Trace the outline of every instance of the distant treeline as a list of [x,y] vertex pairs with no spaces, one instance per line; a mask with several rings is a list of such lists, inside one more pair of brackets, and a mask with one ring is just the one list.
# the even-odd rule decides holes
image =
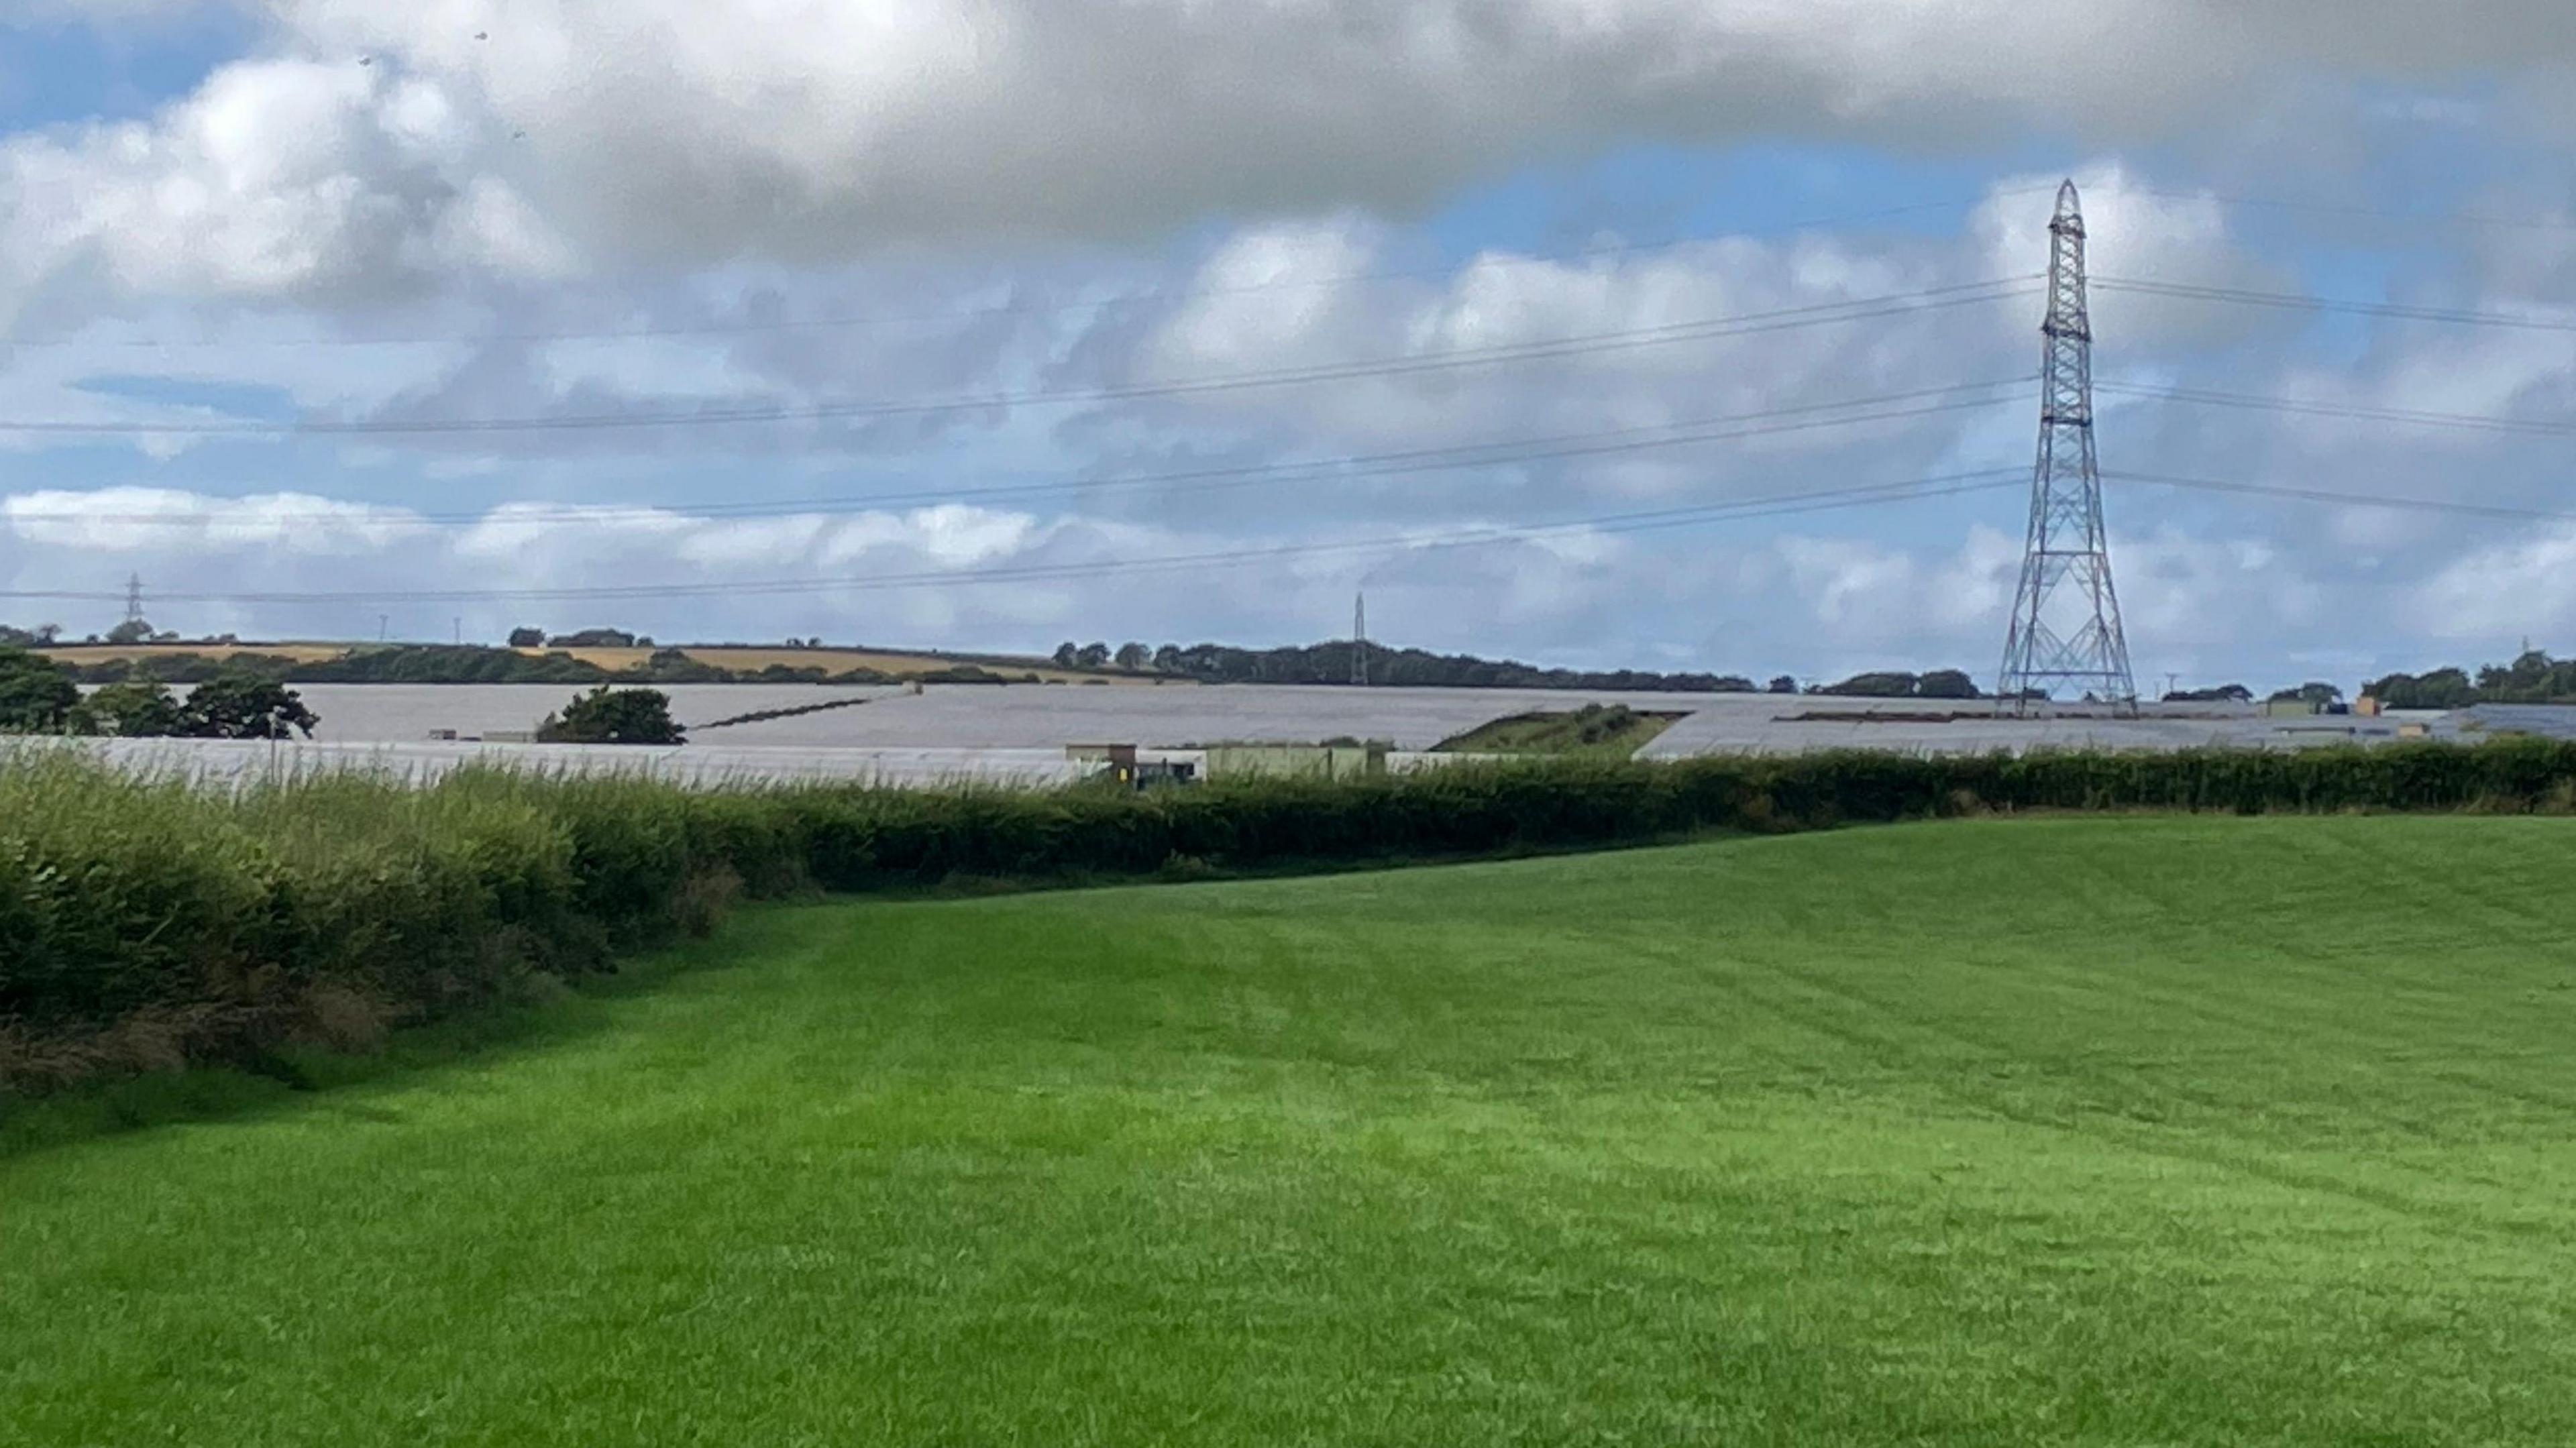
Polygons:
[[[403,645],[359,650],[332,659],[308,660],[250,652],[226,656],[180,653],[75,666],[71,671],[82,684],[135,682],[196,683],[227,673],[245,673],[285,683],[487,684],[746,683],[882,684],[900,681],[894,675],[863,668],[835,672],[818,666],[792,667],[773,664],[757,670],[736,670],[706,663],[679,649],[660,649],[636,667],[611,670],[562,652],[536,654],[479,646]],[[1011,676],[968,664],[906,677],[932,683],[1037,682],[1034,674]]]
[[[1583,671],[1372,644],[1366,646],[1367,678],[1377,686],[1704,693],[1800,693],[1799,681],[1783,675],[1763,685],[1746,676],[1703,672]],[[1121,668],[1128,671],[1174,675],[1205,683],[1294,684],[1346,684],[1352,677],[1352,645],[1347,641],[1259,650],[1211,644],[1150,650],[1134,643],[1113,651],[1103,644],[1060,646],[1054,661],[1070,668]],[[1836,684],[1808,687],[1807,693],[1877,697],[1980,698],[1971,677],[1954,669],[1921,674],[1892,672],[1863,674]]]
[[1862,674],[1835,684],[1812,687],[1807,692],[1820,696],[1973,700],[1985,696],[1966,672],[1953,669],[1920,674],[1901,672],[1875,672]]
[[2481,703],[2576,703],[2576,660],[2555,659],[2544,651],[2531,650],[2507,665],[2481,667],[2473,677],[2463,668],[2447,667],[2421,675],[2396,673],[2366,685],[2363,692],[2389,708],[2455,709]]
[[294,691],[279,681],[239,671],[220,672],[197,683],[183,700],[159,680],[128,680],[106,685],[84,697],[71,671],[38,654],[0,644],[0,734],[247,739],[309,738],[319,721]]
[[[1754,692],[1757,685],[1742,677],[1693,672],[1668,674],[1636,670],[1578,671],[1372,644],[1366,647],[1369,683],[1382,686],[1700,692]],[[1352,646],[1347,640],[1258,650],[1205,643],[1189,647],[1166,645],[1150,654],[1135,644],[1112,653],[1101,645],[1059,648],[1056,662],[1073,667],[1104,667],[1114,661],[1132,671],[1174,675],[1205,683],[1346,684],[1352,677]]]

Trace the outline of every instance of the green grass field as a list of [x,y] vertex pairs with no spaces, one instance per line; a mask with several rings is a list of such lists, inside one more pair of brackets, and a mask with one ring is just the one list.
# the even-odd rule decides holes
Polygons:
[[1648,1444],[2576,1444],[2576,947],[2565,928],[2576,821],[2353,817],[2280,820],[2105,818],[1930,825],[1360,877],[768,909],[595,995],[532,1008],[468,1049],[433,1040],[332,1090],[241,1099],[219,1119],[17,1147],[0,1166],[0,1438],[7,1444]]
[[1581,710],[1525,713],[1495,720],[1435,745],[1435,753],[1570,756],[1627,759],[1687,715],[1678,713],[1636,712],[1626,707],[1593,705]]

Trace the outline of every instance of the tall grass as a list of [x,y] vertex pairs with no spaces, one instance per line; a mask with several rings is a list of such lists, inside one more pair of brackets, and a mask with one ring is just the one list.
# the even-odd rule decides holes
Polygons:
[[1598,760],[1463,766],[1368,781],[1264,781],[1140,794],[1085,787],[1036,792],[807,786],[696,791],[634,777],[554,776],[470,767],[427,785],[359,773],[309,774],[227,790],[121,773],[77,754],[0,752],[0,1090],[201,1060],[254,1059],[290,1041],[360,1046],[389,1026],[606,967],[620,950],[714,924],[733,899],[919,886],[962,876],[1065,879],[1611,844],[1713,828],[1792,830],[1983,811],[2149,809],[2205,811],[2564,810],[2576,805],[2576,745],[2512,739],[2466,749],[2442,744],[2284,754],[2217,750],[2167,755],[2068,753],[1941,759],[1850,753],[1657,764]]

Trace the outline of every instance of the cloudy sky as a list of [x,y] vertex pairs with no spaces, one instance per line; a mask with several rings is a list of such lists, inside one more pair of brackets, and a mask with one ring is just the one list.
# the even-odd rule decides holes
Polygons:
[[0,593],[0,620],[103,630],[138,572],[161,627],[262,637],[473,637],[614,623],[669,638],[844,641],[1043,651],[1059,640],[1305,642],[1342,632],[1358,588],[1383,640],[1570,664],[1826,674],[1871,667],[1996,667],[2026,518],[2048,217],[2059,178],[2078,179],[2091,227],[2113,557],[2142,683],[2335,679],[2576,642],[2576,9],[2558,0],[2103,0],[2080,7],[1964,0],[0,0]]

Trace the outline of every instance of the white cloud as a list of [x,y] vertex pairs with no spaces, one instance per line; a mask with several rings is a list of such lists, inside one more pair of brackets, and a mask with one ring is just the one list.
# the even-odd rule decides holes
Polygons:
[[0,146],[0,315],[26,311],[57,290],[117,297],[286,298],[323,302],[412,290],[451,272],[541,266],[557,250],[529,209],[490,181],[460,173],[469,137],[435,90],[368,71],[310,61],[244,62],[218,70],[196,94],[157,118],[13,138]]
[[2110,0],[2041,20],[2009,0],[1408,0],[887,0],[859,7],[833,0],[269,0],[266,56],[219,69],[199,92],[147,122],[10,141],[0,152],[0,206],[23,289],[90,265],[127,290],[308,298],[397,290],[451,272],[556,273],[571,265],[706,264],[752,254],[797,262],[846,259],[901,242],[1155,235],[1212,214],[1307,214],[1348,206],[1401,211],[1519,163],[1629,138],[1858,137],[1929,147],[2034,125],[2112,140],[2144,139],[2244,104],[2252,77],[2329,68],[2430,77],[2489,67],[2519,75],[2576,61],[2576,21],[2556,2],[2500,0],[2467,15],[2410,4]]
[[120,557],[216,554],[331,558],[374,555],[419,540],[424,529],[413,511],[295,493],[213,498],[181,490],[127,486],[77,492],[41,491],[0,497],[0,529],[28,548]]
[[2406,594],[2422,633],[2435,638],[2455,640],[2560,639],[2576,631],[2576,529],[2561,525],[2539,530],[2523,537],[2476,550],[2440,569]]

